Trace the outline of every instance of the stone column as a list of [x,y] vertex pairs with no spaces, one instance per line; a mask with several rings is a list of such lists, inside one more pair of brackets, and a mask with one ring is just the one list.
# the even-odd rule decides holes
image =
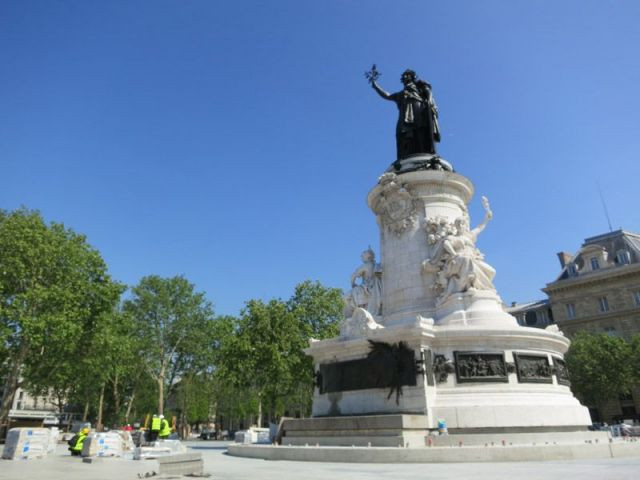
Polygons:
[[467,212],[467,206],[473,194],[473,185],[467,178],[452,172],[432,170],[425,170],[399,174],[385,173],[368,195],[368,205],[376,215],[380,231],[380,239],[383,291],[382,323],[386,325],[413,324],[417,316],[434,317],[436,306],[436,296],[431,287],[435,275],[422,272],[422,262],[429,257],[425,223],[426,218],[443,217],[451,222]]

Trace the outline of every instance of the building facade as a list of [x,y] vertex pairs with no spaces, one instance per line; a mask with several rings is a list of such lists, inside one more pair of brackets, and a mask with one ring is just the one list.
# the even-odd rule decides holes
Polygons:
[[[36,427],[58,425],[63,425],[68,418],[67,414],[60,415],[57,408],[52,399],[46,396],[34,396],[22,388],[18,388],[13,399],[9,412],[9,428],[18,427]],[[0,399],[3,397],[5,388],[0,388]]]
[[[562,270],[556,280],[546,285],[543,291],[547,294],[552,319],[569,338],[580,331],[618,336],[628,340],[634,335],[640,334],[640,235],[622,230],[618,230],[586,239],[581,247],[575,255],[562,252],[558,254]],[[595,420],[612,421],[631,418],[637,419],[640,412],[640,389],[637,388],[631,395],[612,402],[600,413],[592,409],[592,416]]]
[[510,307],[506,307],[505,310],[516,318],[519,325],[527,327],[544,328],[554,323],[552,310],[548,299],[533,302],[521,303],[513,302]]

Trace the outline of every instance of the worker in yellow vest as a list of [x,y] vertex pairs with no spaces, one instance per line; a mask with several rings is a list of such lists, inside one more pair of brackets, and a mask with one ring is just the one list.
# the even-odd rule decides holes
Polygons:
[[86,427],[82,429],[75,435],[68,442],[71,455],[76,456],[80,456],[82,452],[83,446],[85,440],[88,436],[90,429]]
[[159,417],[161,421],[159,436],[160,439],[167,439],[171,433],[171,429],[168,422],[165,418],[164,415],[160,415]]
[[161,419],[158,415],[154,414],[152,418],[150,427],[148,440],[149,442],[153,442],[157,440],[159,433],[161,429]]

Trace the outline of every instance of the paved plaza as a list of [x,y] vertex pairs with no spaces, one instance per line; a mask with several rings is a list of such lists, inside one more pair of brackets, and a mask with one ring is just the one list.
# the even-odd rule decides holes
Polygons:
[[[264,480],[285,480],[290,479],[313,480],[363,480],[367,479],[386,480],[414,479],[461,480],[469,479],[480,480],[638,480],[640,473],[640,458],[606,459],[602,460],[504,463],[424,464],[364,464],[268,461],[234,457],[225,454],[226,442],[187,441],[189,452],[202,452],[205,464],[205,472],[210,474],[209,478],[217,480],[247,480],[253,478]],[[151,460],[141,461],[107,458],[92,464],[83,463],[79,458],[69,456],[61,444],[56,454],[40,460],[16,461],[0,460],[0,480],[137,480],[139,475],[158,470],[157,462]]]

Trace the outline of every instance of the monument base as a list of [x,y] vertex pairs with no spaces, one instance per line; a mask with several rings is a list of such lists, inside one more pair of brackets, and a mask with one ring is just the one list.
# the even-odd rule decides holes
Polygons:
[[566,437],[556,437],[547,435],[545,439],[520,437],[523,443],[513,443],[514,437],[489,440],[482,443],[470,443],[469,437],[449,436],[450,444],[444,446],[400,447],[351,446],[347,447],[318,447],[312,444],[305,446],[244,445],[236,444],[228,446],[228,453],[234,456],[272,460],[355,463],[450,463],[572,460],[591,460],[595,459],[635,457],[640,456],[640,442],[612,441],[600,432],[588,432],[602,435],[589,435],[583,434],[577,435],[569,442]]
[[[434,430],[441,421],[452,431],[471,432],[520,432],[586,430],[591,423],[588,411],[571,393],[563,357],[570,342],[558,332],[511,325],[506,321],[471,326],[460,323],[437,325],[433,320],[419,317],[414,322],[370,330],[360,338],[337,338],[313,342],[305,352],[314,358],[319,377],[313,400],[312,417],[341,417],[381,415],[422,416],[426,430]],[[387,349],[392,360],[378,370],[382,362],[372,352],[376,343]]]
[[424,445],[428,422],[425,415],[401,415],[387,415],[291,419],[283,421],[281,428],[282,438],[281,444],[302,446],[307,445],[338,446],[374,446],[405,447],[411,445],[419,446]]

